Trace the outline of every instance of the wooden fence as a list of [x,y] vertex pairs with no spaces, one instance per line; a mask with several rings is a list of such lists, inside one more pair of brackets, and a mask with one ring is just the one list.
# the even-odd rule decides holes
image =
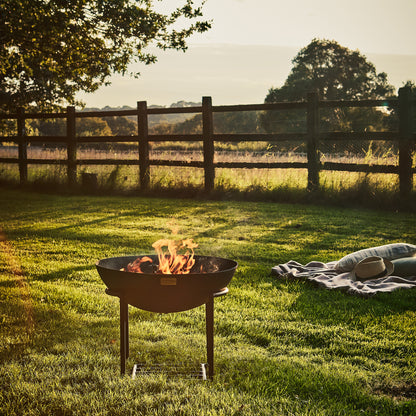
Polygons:
[[[27,174],[28,164],[66,164],[69,186],[75,186],[77,182],[77,167],[81,165],[138,165],[140,188],[147,189],[150,185],[150,166],[155,165],[193,167],[204,169],[205,190],[209,192],[214,189],[215,168],[287,168],[308,169],[308,190],[315,190],[319,188],[319,172],[323,170],[375,173],[391,173],[399,175],[400,194],[406,198],[413,189],[413,175],[416,171],[412,164],[414,145],[416,136],[413,130],[414,110],[414,99],[410,88],[404,87],[399,90],[398,98],[382,100],[338,101],[321,101],[316,93],[308,93],[306,101],[247,105],[229,105],[213,106],[211,97],[203,97],[202,106],[181,108],[148,108],[146,101],[137,102],[137,109],[129,110],[76,112],[74,107],[67,107],[66,112],[56,113],[25,113],[21,108],[16,114],[0,114],[0,119],[17,119],[17,136],[2,137],[2,141],[10,141],[18,144],[18,158],[0,158],[0,163],[18,163],[21,183],[27,182]],[[216,134],[214,128],[213,113],[224,112],[285,110],[301,109],[306,111],[306,131],[302,133],[286,133]],[[399,131],[350,133],[342,132],[327,132],[323,133],[319,131],[319,109],[330,108],[361,107],[378,107],[386,106],[398,109],[399,119]],[[214,142],[262,141],[279,142],[290,140],[303,141],[307,148],[307,162],[270,162],[266,163],[214,162]],[[320,162],[318,142],[331,141],[347,141],[358,140],[392,140],[398,142],[399,156],[398,165],[381,165]],[[107,117],[110,116],[137,116],[137,136],[76,136],[76,119],[90,117]],[[175,113],[202,113],[202,134],[172,134],[166,135],[148,134],[148,116],[154,114],[172,114]],[[139,156],[138,160],[90,159],[77,159],[77,144],[113,142],[138,142]],[[203,145],[203,161],[158,160],[149,158],[149,143],[163,141],[201,141]],[[66,136],[27,136],[25,130],[25,119],[66,118]],[[63,160],[37,159],[27,159],[27,147],[29,143],[65,143],[67,150],[67,158]]]

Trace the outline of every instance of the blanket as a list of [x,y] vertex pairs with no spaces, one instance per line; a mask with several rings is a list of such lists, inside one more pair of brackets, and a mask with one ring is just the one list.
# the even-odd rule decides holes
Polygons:
[[391,276],[363,281],[359,281],[355,279],[355,275],[350,271],[346,272],[340,272],[335,269],[336,261],[327,263],[323,263],[318,261],[313,261],[305,265],[292,260],[284,264],[280,264],[272,268],[272,275],[283,278],[289,278],[304,279],[314,283],[321,287],[332,289],[342,290],[350,294],[369,297],[381,292],[391,292],[398,289],[407,289],[416,287],[416,276],[399,277],[399,276]]

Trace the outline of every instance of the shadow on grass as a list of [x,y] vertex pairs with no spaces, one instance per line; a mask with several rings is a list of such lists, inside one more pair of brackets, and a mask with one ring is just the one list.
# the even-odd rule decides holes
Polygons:
[[92,270],[95,270],[95,265],[87,264],[89,265],[77,266],[70,267],[59,269],[55,269],[49,273],[45,273],[37,275],[32,274],[31,278],[34,280],[46,282],[46,281],[63,280],[73,280],[73,277],[66,277],[71,275],[76,272],[80,272]]
[[[118,307],[113,315],[110,319],[105,312],[95,315],[88,313],[83,313],[83,306],[81,297],[79,305],[71,304],[68,297],[66,307],[58,295],[54,294],[50,295],[47,288],[41,295],[37,289],[29,290],[29,298],[23,299],[22,294],[19,287],[13,279],[6,279],[0,282],[0,323],[0,333],[3,341],[0,346],[0,362],[6,362],[18,360],[29,354],[58,353],[63,350],[72,351],[74,344],[82,344],[94,351],[104,346],[98,346],[100,341],[106,340],[107,346],[111,346],[118,337]],[[29,302],[30,310],[25,303]],[[32,326],[28,327],[29,319]],[[78,306],[79,312],[76,312]]]
[[299,291],[299,295],[291,307],[308,320],[337,324],[352,321],[355,317],[360,318],[365,316],[378,318],[408,311],[416,311],[416,289],[402,289],[389,293],[380,293],[368,298],[351,295],[341,291],[324,289],[319,287],[312,283],[308,282],[299,282],[296,286],[285,280],[278,281],[276,278],[275,285],[285,285],[287,289],[292,290]]
[[45,180],[41,178],[32,182],[22,185],[13,180],[9,180],[0,178],[0,186],[10,189],[17,189],[59,195],[70,195],[75,196],[86,195],[104,197],[110,196],[172,198],[227,201],[258,201],[284,203],[317,204],[327,206],[340,206],[383,209],[387,211],[399,210],[404,211],[414,211],[416,207],[416,195],[414,191],[406,198],[400,197],[399,192],[394,190],[374,187],[369,183],[367,177],[354,184],[351,188],[327,189],[323,188],[314,192],[304,189],[291,188],[286,186],[266,190],[263,186],[250,186],[246,189],[240,189],[236,187],[223,187],[218,184],[213,191],[207,192],[203,186],[195,186],[179,183],[175,185],[163,186],[156,184],[147,190],[142,190],[135,187],[128,189],[121,188],[116,184],[99,186],[91,192],[78,186],[73,189],[61,185],[60,180]]
[[[325,414],[396,414],[411,415],[409,411],[414,404],[406,400],[397,401],[393,399],[392,395],[375,394],[358,375],[354,376],[341,372],[335,365],[309,362],[293,357],[281,357],[279,358],[234,359],[220,365],[218,371],[224,384],[233,386],[236,390],[261,397],[270,400],[280,397],[280,401],[289,400],[296,403],[299,414],[315,414],[316,409],[325,409]],[[404,399],[413,399],[412,394]]]

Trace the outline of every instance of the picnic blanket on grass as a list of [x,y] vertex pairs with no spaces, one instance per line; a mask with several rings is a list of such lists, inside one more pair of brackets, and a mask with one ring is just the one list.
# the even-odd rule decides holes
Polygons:
[[304,265],[292,260],[289,262],[272,267],[272,275],[284,278],[290,278],[303,279],[314,283],[321,287],[328,289],[342,290],[350,294],[369,297],[381,292],[391,292],[398,289],[407,289],[416,287],[416,276],[411,276],[401,277],[392,275],[381,278],[362,281],[358,281],[352,271],[341,272],[336,267],[337,261],[326,263],[314,261]]

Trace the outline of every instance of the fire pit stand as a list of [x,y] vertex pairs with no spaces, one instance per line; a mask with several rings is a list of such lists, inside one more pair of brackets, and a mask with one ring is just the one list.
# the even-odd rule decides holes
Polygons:
[[[129,323],[128,306],[129,306],[127,293],[124,291],[118,291],[107,289],[104,291],[109,295],[118,297],[120,301],[120,369],[121,375],[125,374],[126,361],[129,356]],[[206,345],[208,369],[208,377],[211,381],[214,376],[214,298],[228,294],[228,288],[226,287],[219,291],[212,293],[207,299],[205,306],[206,330]],[[206,379],[205,366],[202,364],[201,378]],[[135,375],[136,365],[133,371],[133,375]]]

